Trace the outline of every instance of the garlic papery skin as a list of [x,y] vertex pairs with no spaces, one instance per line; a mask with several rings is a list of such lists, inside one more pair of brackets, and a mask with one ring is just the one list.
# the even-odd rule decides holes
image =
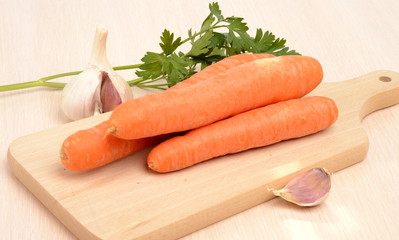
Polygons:
[[69,119],[76,120],[92,116],[96,114],[112,111],[118,105],[132,98],[133,98],[132,89],[128,84],[112,67],[109,63],[106,56],[106,41],[108,33],[107,29],[104,26],[100,25],[96,27],[96,31],[91,58],[89,63],[85,70],[80,73],[65,86],[62,93],[62,98],[61,107],[63,112]]
[[301,206],[307,207],[311,206],[315,206],[321,203],[328,195],[330,191],[331,187],[331,175],[326,169],[322,168],[313,168],[289,181],[289,182],[284,188],[279,190],[275,190],[271,189],[274,195],[278,196],[288,201]]

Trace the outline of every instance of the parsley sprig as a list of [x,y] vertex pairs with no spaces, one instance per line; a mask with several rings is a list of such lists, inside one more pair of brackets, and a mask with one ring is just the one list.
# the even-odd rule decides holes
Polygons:
[[[262,29],[257,29],[254,37],[251,37],[248,32],[249,28],[243,18],[239,17],[229,17],[225,18],[222,14],[218,3],[210,3],[209,8],[210,12],[201,25],[200,31],[194,33],[191,28],[188,32],[188,38],[182,40],[166,29],[162,33],[160,46],[163,52],[159,53],[151,52],[147,52],[141,60],[143,62],[136,73],[136,75],[141,78],[133,84],[143,84],[153,82],[154,80],[165,79],[166,83],[162,85],[156,85],[160,88],[164,86],[170,87],[186,79],[201,69],[226,57],[237,54],[246,52],[253,53],[269,53],[277,56],[284,55],[300,55],[295,50],[291,50],[285,46],[286,40],[282,38],[278,38],[269,31],[264,32]],[[190,50],[186,53],[176,50],[188,41],[191,45]]]
[[[257,28],[254,38],[248,34],[249,27],[242,17],[224,17],[217,2],[209,4],[210,13],[202,23],[200,30],[196,32],[191,29],[188,30],[188,37],[184,40],[180,37],[176,37],[173,33],[166,29],[162,33],[160,38],[161,42],[159,45],[162,50],[162,53],[151,52],[147,52],[139,64],[129,65],[114,67],[115,70],[137,69],[136,74],[138,78],[133,80],[128,81],[129,85],[144,88],[165,89],[174,85],[188,78],[199,70],[224,58],[233,55],[243,53],[269,53],[277,56],[284,55],[301,55],[285,46],[286,40],[282,38],[277,38],[273,33]],[[74,71],[41,78],[35,81],[0,86],[0,92],[41,86],[45,87],[60,88],[64,87],[66,83],[56,82],[49,82],[54,79],[78,74],[82,71]],[[190,50],[185,53],[177,49],[185,43],[191,44]],[[167,81],[164,83],[158,83],[162,79]]]

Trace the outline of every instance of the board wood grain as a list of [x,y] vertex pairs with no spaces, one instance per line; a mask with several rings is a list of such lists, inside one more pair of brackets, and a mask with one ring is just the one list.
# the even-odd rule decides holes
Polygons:
[[382,70],[369,73],[354,79],[340,82],[331,82],[323,83],[309,95],[331,96],[336,102],[339,109],[339,119],[333,126],[321,132],[305,137],[218,158],[181,171],[167,174],[160,174],[152,172],[145,167],[146,150],[101,168],[85,172],[73,172],[64,169],[59,161],[58,152],[62,141],[69,135],[81,129],[90,127],[108,118],[109,114],[102,115],[66,124],[17,139],[11,143],[8,153],[9,165],[16,176],[52,213],[80,239],[174,239],[190,233],[264,202],[274,197],[266,188],[280,188],[292,177],[313,167],[324,167],[333,173],[363,160],[368,150],[368,137],[360,123],[361,119],[371,112],[399,103],[399,73]]

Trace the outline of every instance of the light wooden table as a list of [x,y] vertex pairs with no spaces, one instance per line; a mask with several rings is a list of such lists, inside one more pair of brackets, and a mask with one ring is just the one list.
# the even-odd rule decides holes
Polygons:
[[[159,51],[158,42],[161,31],[165,28],[185,37],[189,28],[197,29],[208,13],[208,1],[82,1],[20,0],[12,1],[0,0],[0,85],[35,80],[41,77],[63,72],[82,69],[88,61],[95,27],[99,22],[109,27],[108,57],[113,66],[138,63],[146,50]],[[331,194],[322,205],[314,208],[299,208],[280,199],[275,199],[187,236],[183,239],[395,239],[399,234],[399,105],[370,114],[363,122],[370,139],[369,153],[363,162],[335,174]],[[288,40],[287,45],[303,54],[315,57],[322,63],[325,73],[324,81],[339,81],[349,79],[379,69],[399,71],[399,2],[395,0],[374,1],[287,1],[229,1],[218,1],[225,16],[243,16],[251,29],[262,28]],[[38,88],[0,93],[0,239],[76,239],[13,175],[7,164],[7,148],[13,139],[68,122],[60,110],[60,90]],[[128,78],[133,76],[133,71],[121,73]]]

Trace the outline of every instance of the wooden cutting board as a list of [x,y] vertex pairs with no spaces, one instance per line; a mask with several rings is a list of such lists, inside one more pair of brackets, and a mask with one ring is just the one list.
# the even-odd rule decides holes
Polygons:
[[85,172],[73,172],[64,169],[59,160],[58,153],[61,144],[66,137],[76,131],[90,127],[108,118],[108,114],[73,122],[20,138],[11,143],[8,154],[9,164],[15,175],[63,224],[80,239],[174,239],[185,235],[271,199],[274,197],[266,188],[282,188],[292,177],[313,167],[324,167],[333,173],[363,160],[368,151],[368,137],[361,124],[361,119],[371,112],[399,103],[399,73],[388,71],[376,71],[351,80],[339,82],[324,82],[310,94],[331,97],[336,101],[340,113],[338,121],[331,127],[321,132],[303,138],[286,141],[270,146],[218,158],[181,171],[167,174],[160,174],[152,172],[145,167],[146,150],[101,168]]

